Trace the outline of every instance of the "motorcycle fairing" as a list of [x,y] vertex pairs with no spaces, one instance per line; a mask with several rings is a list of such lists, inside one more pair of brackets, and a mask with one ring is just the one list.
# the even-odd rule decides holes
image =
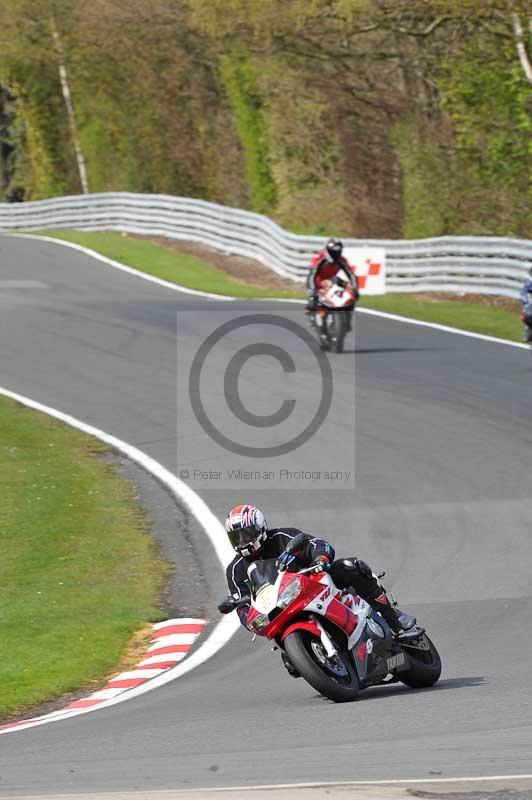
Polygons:
[[310,632],[318,637],[322,636],[320,630],[316,622],[311,619],[299,619],[285,629],[282,634],[281,639],[283,643],[287,636],[296,630],[305,630]]
[[339,285],[335,283],[331,283],[331,285],[323,287],[319,293],[319,304],[331,309],[340,309],[351,308],[355,302],[355,297],[353,289],[349,283],[343,286]]
[[276,640],[281,647],[288,634],[298,630],[306,630],[321,639],[323,630],[320,621],[328,622],[346,635],[346,650],[351,652],[361,686],[371,683],[404,666],[397,661],[393,649],[393,635],[388,625],[368,603],[356,594],[342,593],[328,574],[305,576],[300,593],[284,608],[278,607],[279,597],[292,581],[298,579],[297,573],[279,572],[273,559],[269,562],[251,563],[248,573],[253,600],[247,622],[264,615],[271,619],[260,630],[260,634]]

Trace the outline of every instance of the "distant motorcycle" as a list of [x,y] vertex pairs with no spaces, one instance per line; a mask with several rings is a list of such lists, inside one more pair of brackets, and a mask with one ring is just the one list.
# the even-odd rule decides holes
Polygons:
[[351,323],[356,302],[356,297],[354,289],[348,281],[341,278],[341,272],[331,280],[324,281],[322,286],[319,290],[317,307],[313,321],[319,337],[320,347],[324,350],[339,353],[343,352],[344,342],[347,333],[351,328]]
[[531,350],[532,352],[532,343],[530,333],[532,330],[532,297],[529,293],[528,297],[529,301],[525,306],[524,304],[520,317],[525,327],[525,341],[529,342]]
[[[302,676],[315,690],[333,701],[342,702],[354,700],[362,688],[399,681],[411,687],[418,688],[432,686],[440,678],[441,662],[437,650],[422,627],[416,626],[397,638],[379,613],[353,592],[340,591],[326,572],[317,573],[313,566],[296,572],[280,571],[276,558],[252,562],[247,570],[251,595],[240,599],[229,596],[218,606],[221,613],[228,613],[241,605],[250,605],[246,624],[254,633],[276,642],[274,649],[281,649],[294,677]],[[295,537],[285,548],[288,553],[296,552],[302,543]]]

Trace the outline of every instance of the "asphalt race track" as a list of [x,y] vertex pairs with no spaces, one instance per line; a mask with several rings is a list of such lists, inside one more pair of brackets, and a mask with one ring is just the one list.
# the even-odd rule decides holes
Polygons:
[[[288,488],[244,493],[241,488],[201,489],[201,495],[220,518],[234,502],[254,500],[265,510],[271,524],[295,524],[331,537],[341,555],[356,553],[387,573],[386,583],[428,629],[441,652],[445,673],[432,690],[413,691],[399,685],[365,691],[355,704],[335,705],[316,695],[304,681],[289,678],[265,642],[251,643],[243,630],[216,656],[184,677],[129,702],[72,719],[0,737],[0,795],[101,792],[297,782],[471,776],[532,773],[532,698],[530,687],[532,600],[532,492],[530,475],[532,362],[525,350],[371,316],[357,315],[356,352],[330,358],[336,391],[348,398],[356,363],[356,431],[351,418],[340,422],[338,437],[320,445],[303,466],[313,470],[330,457],[348,460],[356,434],[356,491]],[[198,441],[185,435],[177,442],[176,309],[196,309],[181,346],[196,349],[204,337],[205,309],[213,319],[226,313],[228,304],[181,295],[104,266],[83,254],[49,243],[0,236],[0,286],[1,386],[71,414],[136,446],[175,471],[178,447],[191,464],[198,463]],[[191,520],[189,534],[196,537],[210,618],[216,620],[216,601],[225,588],[222,571],[202,533]],[[294,313],[291,304],[261,304],[260,311]],[[244,314],[258,311],[251,301],[237,306]],[[256,383],[257,407],[264,403],[264,387]],[[299,457],[293,452],[286,461],[296,467]]]

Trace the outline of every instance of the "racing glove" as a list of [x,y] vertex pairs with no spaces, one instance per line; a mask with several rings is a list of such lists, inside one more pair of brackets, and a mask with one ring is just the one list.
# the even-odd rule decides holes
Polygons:
[[330,563],[328,558],[324,555],[319,555],[311,564],[311,566],[314,567],[314,572],[321,573],[330,569]]
[[316,311],[317,305],[317,295],[314,291],[309,291],[307,299],[307,304],[305,310],[306,313],[312,313]]

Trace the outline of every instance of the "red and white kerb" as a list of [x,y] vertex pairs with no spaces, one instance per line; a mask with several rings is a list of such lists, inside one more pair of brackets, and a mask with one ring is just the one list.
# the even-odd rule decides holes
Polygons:
[[168,620],[154,625],[150,646],[137,666],[110,679],[105,686],[88,696],[74,701],[61,710],[33,718],[5,724],[0,726],[0,731],[7,730],[23,726],[28,727],[46,720],[58,719],[66,717],[80,709],[91,709],[131,689],[139,686],[175,666],[183,660],[206,623],[206,619],[193,619],[186,618]]

